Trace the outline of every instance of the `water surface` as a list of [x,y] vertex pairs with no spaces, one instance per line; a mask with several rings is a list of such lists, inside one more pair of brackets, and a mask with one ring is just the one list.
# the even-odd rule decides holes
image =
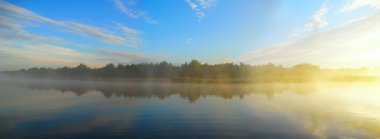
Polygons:
[[1,81],[0,86],[0,138],[142,138],[271,138],[275,139],[280,138],[380,138],[380,88],[377,83],[333,84],[282,84],[278,83],[272,84],[202,84],[180,83],[132,83],[64,81]]

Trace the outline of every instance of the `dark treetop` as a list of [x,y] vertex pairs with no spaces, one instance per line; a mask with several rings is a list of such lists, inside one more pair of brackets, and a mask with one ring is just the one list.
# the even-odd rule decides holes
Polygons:
[[322,69],[315,65],[309,64],[300,64],[286,68],[282,66],[277,66],[271,63],[253,66],[242,63],[238,64],[230,63],[217,64],[211,65],[203,62],[203,64],[196,60],[192,60],[191,62],[176,66],[170,63],[164,61],[159,63],[123,64],[116,65],[111,63],[99,68],[91,68],[83,64],[73,67],[49,68],[36,68],[24,69],[17,71],[8,71],[7,74],[14,76],[22,76],[42,78],[74,79],[109,80],[161,80],[169,80],[179,82],[185,81],[198,82],[278,82],[300,82],[320,80],[342,80],[346,81],[367,80],[373,80],[376,78],[372,76],[363,76],[359,75],[366,69],[341,69],[337,70],[327,69]]

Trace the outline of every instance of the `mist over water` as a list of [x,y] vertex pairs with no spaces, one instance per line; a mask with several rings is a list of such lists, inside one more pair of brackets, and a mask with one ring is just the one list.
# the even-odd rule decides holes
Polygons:
[[313,83],[279,83],[231,84],[209,84],[157,82],[115,82],[62,80],[41,80],[4,78],[3,75],[0,80],[0,138],[53,138],[57,137],[70,138],[350,138],[380,138],[380,107],[377,83],[345,83],[335,84]]
[[380,139],[380,0],[315,0],[311,1],[279,0],[155,0],[108,0],[78,1],[70,0],[52,1],[0,0],[0,139],[175,139]]

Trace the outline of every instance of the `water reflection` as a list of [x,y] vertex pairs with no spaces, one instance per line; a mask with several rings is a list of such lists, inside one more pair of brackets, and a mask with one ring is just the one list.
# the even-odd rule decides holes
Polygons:
[[115,83],[64,81],[41,81],[37,82],[11,82],[0,84],[0,138],[53,138],[57,137],[68,138],[380,138],[380,92],[380,88],[375,84],[247,84],[182,84],[160,83]]
[[42,90],[53,89],[63,93],[73,92],[78,96],[81,96],[92,91],[98,91],[102,93],[105,98],[118,97],[155,98],[164,99],[174,95],[178,95],[182,98],[192,102],[194,102],[200,98],[210,96],[214,96],[221,97],[225,99],[231,99],[235,97],[242,98],[248,94],[264,95],[271,98],[280,93],[288,92],[306,95],[311,93],[318,92],[318,88],[316,84],[300,83],[292,84],[274,83],[270,84],[266,83],[258,84],[213,84],[169,83],[156,83],[152,82],[134,83],[106,82],[88,82],[66,81],[41,81],[37,82],[31,82],[17,83],[18,86],[25,87],[32,89]]
[[317,138],[380,138],[380,102],[378,101],[380,97],[380,87],[375,83],[373,84],[340,84],[319,86],[319,93],[312,94],[307,96],[291,95],[283,95],[277,96],[271,100],[271,102],[254,97],[247,98],[252,107],[259,107],[272,110],[283,113],[287,113],[291,117],[298,117],[303,123],[305,130]]

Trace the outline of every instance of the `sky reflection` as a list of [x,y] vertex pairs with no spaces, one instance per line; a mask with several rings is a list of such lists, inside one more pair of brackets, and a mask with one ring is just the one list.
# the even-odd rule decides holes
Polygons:
[[199,137],[206,138],[265,138],[352,138],[375,138],[380,136],[379,102],[378,87],[373,84],[358,84],[354,85],[336,84],[278,84],[274,85],[264,84],[257,85],[243,84],[177,84],[143,83],[139,84],[97,83],[82,83],[81,86],[73,84],[53,82],[41,84],[35,82],[31,83],[20,83],[16,85],[1,85],[0,110],[0,135],[7,138],[20,138],[33,137],[37,138],[50,137],[57,137],[80,138],[86,137],[115,138],[176,138],[181,137],[194,138]]

